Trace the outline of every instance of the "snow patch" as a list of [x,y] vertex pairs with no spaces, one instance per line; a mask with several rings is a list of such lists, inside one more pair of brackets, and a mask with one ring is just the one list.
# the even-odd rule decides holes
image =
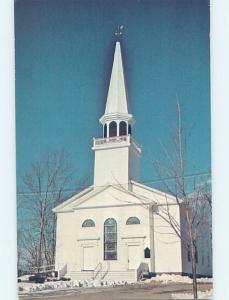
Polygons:
[[[213,289],[209,290],[208,290],[204,292],[199,291],[198,294],[198,299],[213,299]],[[175,299],[192,299],[193,297],[193,295],[189,293],[174,293],[173,295],[172,293],[172,298]]]
[[[153,277],[150,279],[146,280],[146,282],[161,282],[164,284],[166,284],[170,282],[186,283],[190,284],[192,283],[192,279],[190,277],[186,276],[177,275],[173,274],[162,274],[160,275],[155,276],[157,277]],[[213,279],[211,278],[199,278],[198,277],[197,282],[202,283],[212,283],[213,281]]]
[[39,291],[62,289],[80,288],[99,287],[104,287],[117,286],[129,284],[127,281],[116,281],[96,280],[82,280],[76,281],[72,280],[70,281],[62,281],[50,282],[46,282],[42,284],[38,284],[27,281],[28,282],[22,282],[18,283],[18,289],[19,293],[31,293]]

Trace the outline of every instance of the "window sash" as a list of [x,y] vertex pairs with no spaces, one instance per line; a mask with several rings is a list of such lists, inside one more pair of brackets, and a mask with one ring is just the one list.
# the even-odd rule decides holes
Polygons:
[[111,232],[113,233],[110,232],[108,233],[106,233],[104,239],[105,242],[110,243],[108,242],[113,242],[114,240],[114,243],[117,239],[117,233],[115,232]]
[[104,252],[104,260],[117,260],[117,251],[110,251],[108,252]]
[[106,252],[117,251],[117,242],[108,242],[110,243],[105,243],[104,246],[104,251]]

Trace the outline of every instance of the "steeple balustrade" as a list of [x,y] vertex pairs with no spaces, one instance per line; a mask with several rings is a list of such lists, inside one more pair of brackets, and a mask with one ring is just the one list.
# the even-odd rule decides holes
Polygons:
[[126,142],[130,142],[130,135],[126,135],[124,136],[119,136],[103,138],[94,138],[94,144],[93,146],[101,145],[109,143]]
[[101,138],[93,138],[93,148],[95,147],[102,146],[110,144],[116,144],[120,143],[132,144],[137,148],[140,153],[141,151],[141,146],[134,140],[130,134],[129,135],[117,136],[113,137]]

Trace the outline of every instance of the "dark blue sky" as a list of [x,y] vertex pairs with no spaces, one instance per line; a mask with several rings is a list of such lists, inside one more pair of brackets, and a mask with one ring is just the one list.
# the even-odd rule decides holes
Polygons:
[[17,0],[15,7],[16,47],[16,111],[17,155],[17,175],[19,184],[25,171],[33,160],[40,159],[48,150],[65,148],[70,155],[74,166],[76,179],[89,175],[93,179],[93,166],[92,137],[102,137],[102,127],[97,120],[104,112],[115,42],[114,32],[118,24],[124,24],[124,34],[122,38],[122,45],[130,108],[137,122],[134,127],[134,137],[143,147],[143,155],[141,163],[141,181],[157,178],[150,158],[162,159],[160,141],[167,145],[171,137],[172,127],[176,121],[176,95],[180,99],[186,131],[190,135],[187,140],[188,157],[187,155],[187,173],[210,171],[210,103],[209,26],[209,1],[189,0],[116,1],[104,0],[100,1],[42,0]]

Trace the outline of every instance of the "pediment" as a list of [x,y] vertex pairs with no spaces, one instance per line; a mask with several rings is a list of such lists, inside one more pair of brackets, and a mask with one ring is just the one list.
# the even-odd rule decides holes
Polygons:
[[109,185],[101,187],[97,187],[91,186],[88,188],[73,196],[52,210],[56,213],[73,211],[79,209],[106,207],[117,207],[137,205],[145,205],[145,206],[157,204],[161,205],[170,204],[176,204],[176,199],[170,195],[155,189],[149,187],[134,181],[131,181],[131,190],[126,189],[120,185]]
[[80,193],[75,195],[68,200],[64,202],[53,210],[55,213],[62,212],[73,211],[77,209],[106,207],[108,206],[112,207],[116,206],[122,206],[143,205],[147,205],[153,202],[143,196],[136,195],[132,192],[124,188],[117,186],[109,185],[104,187],[91,187],[85,190]]

